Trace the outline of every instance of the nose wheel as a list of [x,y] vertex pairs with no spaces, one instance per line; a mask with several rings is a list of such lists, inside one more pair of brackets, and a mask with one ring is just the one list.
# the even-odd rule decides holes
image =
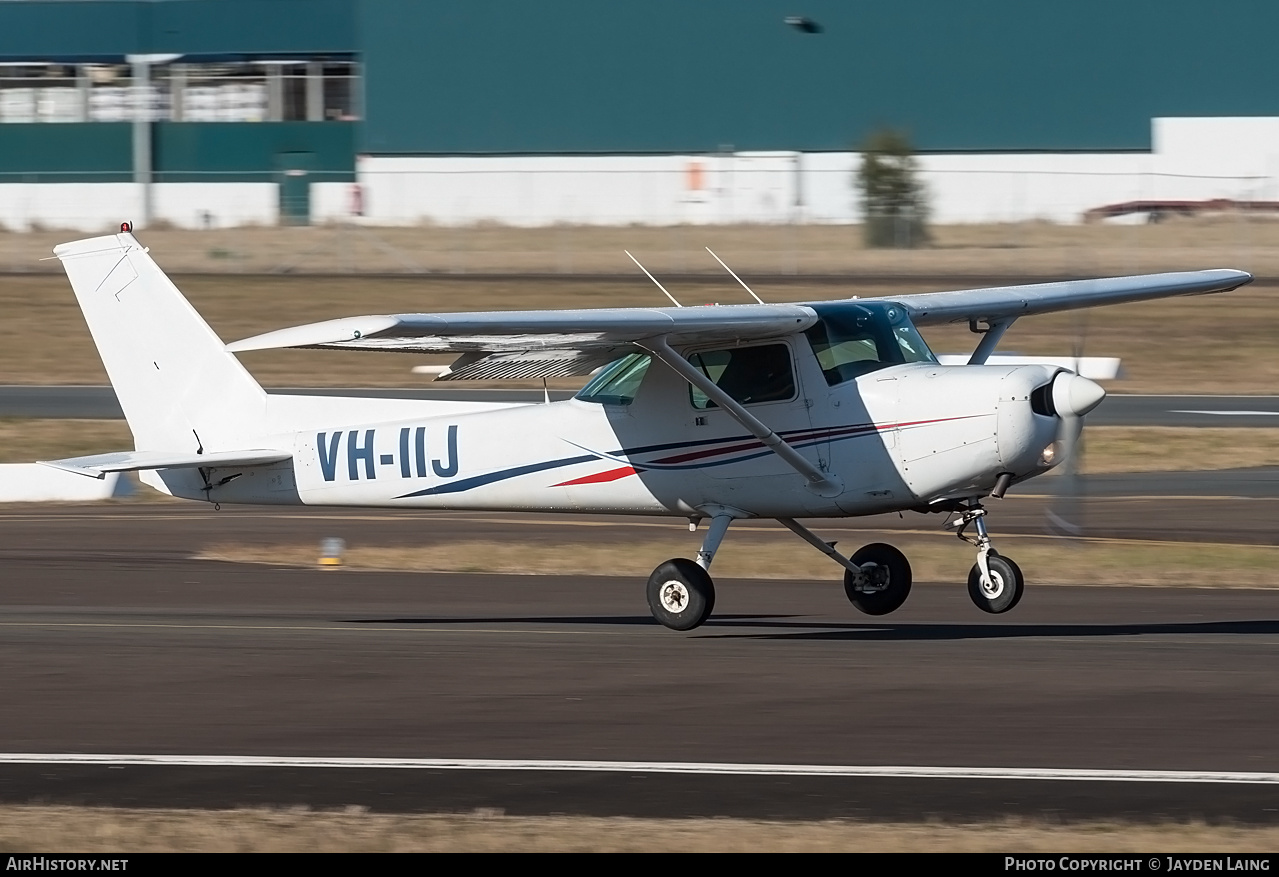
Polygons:
[[967,582],[969,595],[976,606],[984,611],[994,614],[1006,612],[1015,607],[1021,598],[1024,590],[1024,577],[1018,566],[1011,560],[991,551],[986,557],[987,575],[983,577],[980,565],[975,563],[970,571]]
[[[976,546],[978,550],[977,561],[969,572],[967,584],[969,595],[975,605],[983,611],[994,614],[1006,612],[1015,607],[1022,597],[1025,581],[1020,568],[1011,560],[997,553],[994,549],[984,521],[986,511],[978,502],[973,502],[953,525],[957,528],[957,537]],[[965,535],[965,531],[972,524],[978,534],[975,539]]]

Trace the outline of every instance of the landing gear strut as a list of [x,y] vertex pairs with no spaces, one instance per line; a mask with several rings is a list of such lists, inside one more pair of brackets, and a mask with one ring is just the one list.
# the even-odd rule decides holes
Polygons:
[[[994,614],[1006,612],[1015,607],[1021,598],[1024,590],[1024,577],[1018,566],[1011,560],[998,554],[994,549],[984,521],[986,510],[976,501],[972,501],[956,521],[948,525],[955,527],[959,538],[977,547],[977,561],[970,571],[967,584],[970,597],[976,606],[984,611]],[[970,525],[975,527],[977,534],[975,539],[964,535]]]
[[778,521],[845,568],[844,585],[847,597],[855,607],[869,615],[885,615],[901,607],[909,595],[912,581],[911,568],[905,556],[893,546],[883,543],[876,543],[861,547],[850,559],[835,551],[834,544],[826,542],[811,531],[791,518],[779,518]]
[[[715,593],[713,581],[708,571],[714,556],[731,522],[745,514],[735,510],[719,507],[710,508],[711,523],[696,561],[680,558],[671,559],[658,566],[649,578],[646,591],[649,608],[654,618],[663,625],[674,630],[687,631],[698,627],[708,619],[714,607]],[[696,527],[694,518],[689,527]]]
[[[664,626],[685,632],[699,627],[709,618],[715,603],[715,587],[708,571],[714,556],[732,521],[749,514],[719,505],[698,508],[712,519],[696,561],[680,558],[670,559],[657,567],[647,582],[647,599],[653,617]],[[835,549],[833,542],[826,542],[793,518],[777,518],[779,522],[845,568],[844,585],[848,599],[858,610],[873,616],[886,615],[902,607],[912,587],[912,570],[906,557],[896,547],[883,543],[868,544],[847,558]],[[947,525],[956,529],[958,538],[977,547],[977,561],[970,571],[967,582],[970,599],[983,611],[996,614],[1012,610],[1020,600],[1024,590],[1024,577],[1017,564],[995,551],[983,518],[987,512],[976,499],[969,501],[956,520]],[[965,535],[969,527],[975,528],[976,538]],[[698,518],[691,518],[690,525],[695,528]]]

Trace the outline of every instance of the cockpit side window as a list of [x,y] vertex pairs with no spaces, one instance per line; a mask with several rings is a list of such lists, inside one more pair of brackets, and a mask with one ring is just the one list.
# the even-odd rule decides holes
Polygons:
[[[790,400],[797,392],[789,348],[784,343],[760,346],[724,349],[694,353],[688,357],[690,363],[705,375],[735,401],[745,404]],[[690,402],[695,409],[717,408],[717,404],[697,388],[690,385]]]
[[651,361],[651,355],[644,353],[633,353],[616,360],[605,367],[580,390],[576,396],[577,400],[610,405],[629,405],[634,401]]
[[916,362],[936,362],[935,358],[900,306],[882,303],[840,303],[811,305],[821,319],[806,334],[828,385],[834,386],[873,371],[893,365]]

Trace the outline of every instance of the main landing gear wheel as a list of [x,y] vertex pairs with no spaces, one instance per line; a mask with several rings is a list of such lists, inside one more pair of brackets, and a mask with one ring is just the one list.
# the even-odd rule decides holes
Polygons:
[[1013,561],[992,551],[987,554],[987,563],[990,575],[990,581],[983,585],[980,566],[975,564],[968,575],[968,589],[971,599],[977,607],[988,613],[997,614],[1009,611],[1017,605],[1024,591],[1024,577],[1020,569]]
[[656,568],[647,583],[647,599],[653,617],[664,626],[676,630],[685,631],[693,629],[704,623],[713,610],[715,595],[713,582],[707,571],[690,559],[676,558],[663,563]]
[[846,595],[855,608],[869,615],[885,615],[901,607],[909,595],[912,581],[911,568],[905,556],[893,546],[881,542],[861,547],[850,559],[853,564],[863,568],[861,576],[846,570],[844,579]]

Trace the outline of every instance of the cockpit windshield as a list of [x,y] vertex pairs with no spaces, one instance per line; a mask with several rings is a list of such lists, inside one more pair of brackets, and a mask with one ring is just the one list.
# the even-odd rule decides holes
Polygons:
[[819,315],[819,322],[805,331],[828,385],[834,386],[875,370],[899,364],[937,361],[901,306],[886,302],[847,302],[808,304]]

